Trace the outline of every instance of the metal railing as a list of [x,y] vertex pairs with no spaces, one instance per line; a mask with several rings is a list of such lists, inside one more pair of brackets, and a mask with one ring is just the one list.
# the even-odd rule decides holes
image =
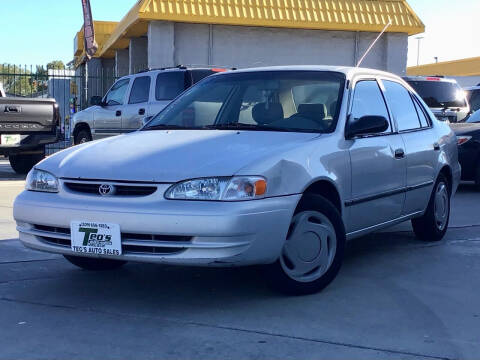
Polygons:
[[[8,97],[49,98],[55,98],[59,106],[62,132],[65,136],[64,140],[56,144],[49,145],[47,148],[47,154],[49,154],[69,146],[70,142],[69,136],[70,132],[70,125],[73,114],[90,106],[89,99],[93,96],[103,96],[117,78],[115,75],[114,69],[94,68],[89,69],[88,82],[86,85],[86,78],[83,67],[76,70],[63,67],[50,68],[40,65],[22,65],[0,64],[0,81]],[[87,85],[88,92],[84,91]]]

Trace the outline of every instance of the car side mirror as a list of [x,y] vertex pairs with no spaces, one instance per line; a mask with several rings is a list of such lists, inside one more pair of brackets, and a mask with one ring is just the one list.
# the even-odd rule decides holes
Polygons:
[[90,105],[93,106],[104,106],[103,100],[101,96],[92,96],[90,100]]
[[381,116],[364,116],[357,120],[352,121],[354,116],[350,116],[347,126],[346,135],[346,139],[351,139],[357,136],[383,133],[385,131],[389,128],[389,122],[385,117]]

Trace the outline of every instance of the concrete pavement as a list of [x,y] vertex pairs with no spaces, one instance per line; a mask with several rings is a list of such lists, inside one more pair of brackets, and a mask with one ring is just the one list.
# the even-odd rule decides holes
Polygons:
[[[323,293],[302,297],[285,297],[272,292],[266,287],[258,268],[232,269],[208,269],[169,267],[145,264],[129,264],[119,271],[96,273],[78,270],[58,256],[27,250],[16,240],[0,240],[0,359],[183,359],[187,358],[242,359],[478,359],[480,351],[480,285],[480,194],[468,185],[463,185],[453,203],[452,225],[444,241],[434,244],[422,243],[415,239],[408,224],[349,243],[344,266],[338,278]],[[0,239],[13,238],[8,217],[13,198],[23,187],[22,180],[14,183],[0,180]]]

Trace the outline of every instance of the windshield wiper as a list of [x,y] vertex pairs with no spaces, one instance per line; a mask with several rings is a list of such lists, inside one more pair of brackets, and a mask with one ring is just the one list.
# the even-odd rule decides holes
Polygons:
[[146,131],[147,130],[160,130],[179,129],[185,129],[189,130],[194,129],[200,129],[197,127],[187,127],[179,125],[169,124],[155,124],[157,125],[153,125],[143,128],[142,130]]

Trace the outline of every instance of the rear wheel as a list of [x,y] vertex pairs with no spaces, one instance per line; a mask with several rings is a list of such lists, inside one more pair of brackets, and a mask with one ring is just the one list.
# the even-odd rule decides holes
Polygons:
[[323,289],[330,284],[339,272],[344,255],[345,237],[345,229],[339,212],[329,201],[319,195],[310,195],[301,201],[292,219],[290,227],[281,256],[275,263],[267,267],[267,275],[270,285],[277,290],[285,293],[298,295],[315,293]]
[[44,158],[44,154],[42,153],[40,154],[18,154],[9,156],[9,161],[12,168],[16,173],[21,174],[26,174],[39,162]]
[[98,259],[94,258],[82,257],[67,255],[63,256],[71,263],[83,269],[91,271],[100,271],[111,270],[119,268],[126,264],[126,261],[115,260],[109,259]]
[[433,191],[425,214],[421,217],[412,220],[412,225],[414,232],[419,239],[431,242],[440,241],[444,236],[448,228],[450,213],[450,193],[448,181],[444,175],[440,174]]
[[75,145],[82,144],[86,142],[92,141],[92,137],[89,131],[85,129],[82,129],[75,135],[74,140]]

